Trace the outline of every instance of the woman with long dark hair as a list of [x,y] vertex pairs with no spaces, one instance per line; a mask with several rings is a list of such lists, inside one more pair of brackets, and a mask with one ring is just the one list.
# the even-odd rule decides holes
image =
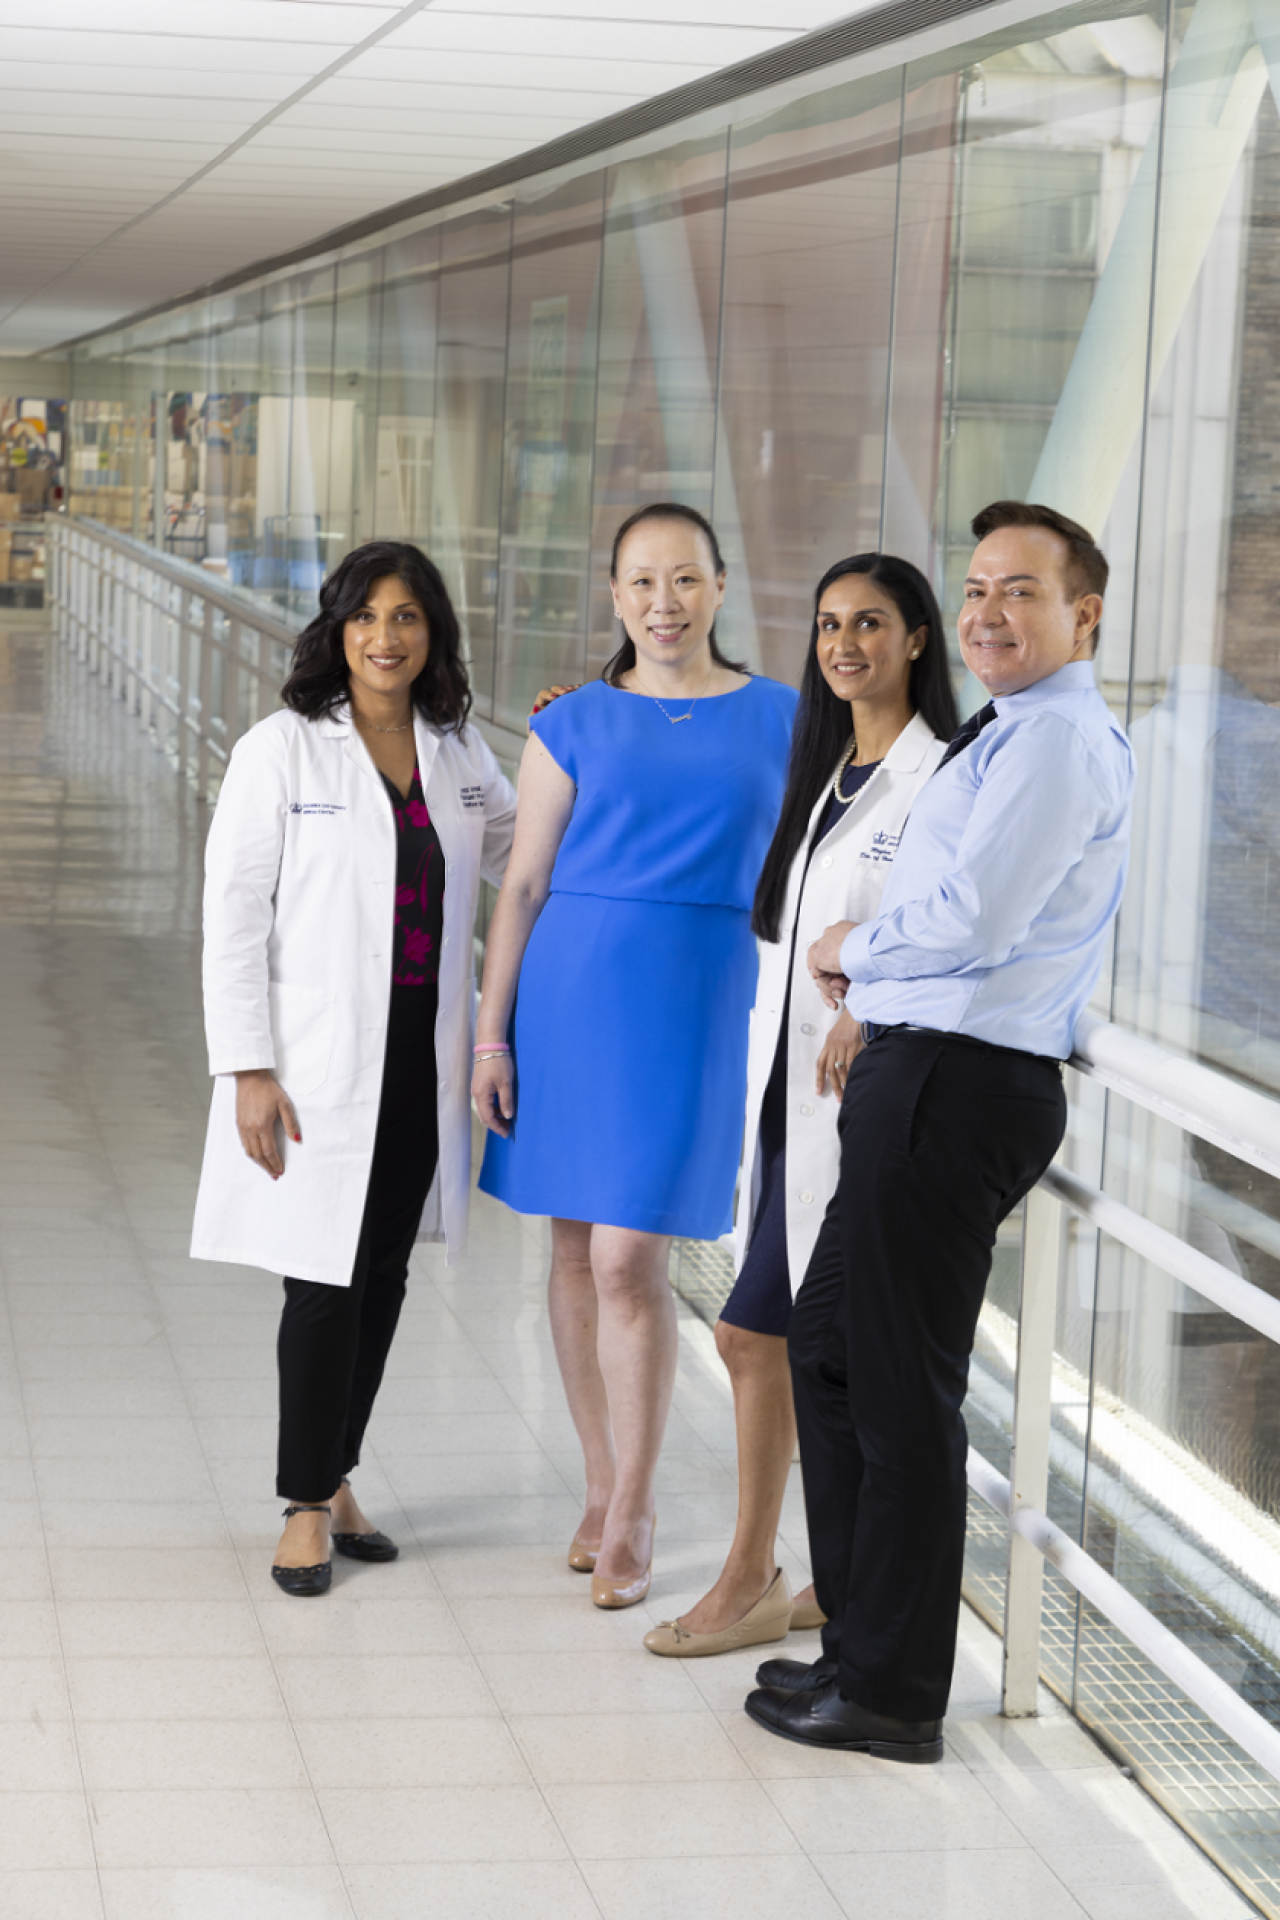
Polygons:
[[714,1331],[734,1389],[739,1475],[738,1522],[728,1559],[714,1586],[688,1613],[651,1631],[644,1642],[655,1654],[692,1658],[783,1638],[792,1626],[818,1626],[823,1618],[809,1590],[795,1601],[775,1558],[776,1534],[796,1434],[786,1339],[793,1295],[800,1285],[838,1172],[836,1108],[862,1035],[849,1015],[828,1013],[804,964],[808,944],[834,919],[872,919],[914,797],[936,767],[958,723],[939,608],[925,577],[907,561],[874,552],[839,561],[819,581],[782,809],[754,898],[753,927],[763,945],[750,1042],[746,1131],[736,1230],[738,1277]]
[[713,528],[694,509],[672,503],[640,509],[617,531],[610,580],[624,639],[601,680],[566,695],[535,717],[522,766],[515,847],[488,939],[473,1092],[490,1134],[480,1186],[520,1212],[552,1217],[551,1321],[562,1378],[585,1458],[586,1500],[568,1563],[592,1576],[592,1600],[601,1608],[633,1605],[648,1591],[653,1535],[653,1480],[671,1397],[676,1355],[675,1312],[667,1275],[671,1236],[714,1238],[730,1228],[746,1081],[746,1027],[757,967],[749,906],[780,803],[796,694],[732,666],[713,632],[726,574]]
[[209,836],[206,865],[204,987],[213,1102],[193,1233],[192,1256],[282,1271],[285,1297],[278,1342],[280,1409],[277,1493],[289,1502],[272,1576],[290,1595],[320,1595],[331,1585],[329,1547],[360,1561],[393,1559],[397,1548],[365,1520],[349,1484],[395,1330],[415,1239],[445,1239],[450,1261],[465,1248],[470,1168],[469,1078],[472,1043],[472,930],[479,876],[501,882],[514,833],[515,796],[486,744],[467,722],[471,702],[456,616],[438,569],[414,545],[374,541],[348,554],[320,589],[320,612],[298,639],[280,710],[253,727],[233,749]]

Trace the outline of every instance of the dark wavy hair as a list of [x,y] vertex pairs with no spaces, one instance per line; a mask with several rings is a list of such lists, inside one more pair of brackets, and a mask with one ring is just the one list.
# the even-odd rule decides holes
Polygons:
[[793,731],[786,786],[778,824],[757,884],[752,917],[753,930],[763,941],[778,942],[790,870],[805,838],[813,809],[851,738],[850,709],[830,688],[818,663],[818,612],[825,592],[837,580],[849,575],[865,576],[888,592],[911,634],[924,627],[927,637],[919,658],[910,664],[908,699],[939,739],[949,740],[960,724],[948,666],[944,625],[936,598],[925,576],[910,562],[892,555],[868,553],[841,560],[828,569],[815,588],[813,621]]
[[344,626],[366,603],[376,580],[398,577],[424,610],[430,639],[427,662],[410,687],[411,704],[439,729],[462,731],[473,701],[462,656],[459,624],[443,579],[436,565],[414,544],[373,540],[352,550],[323,582],[319,595],[320,611],[298,637],[282,695],[283,704],[311,720],[332,713],[350,699],[350,676],[344,649]]
[[[710,548],[715,574],[722,575],[726,570],[716,534],[710,522],[697,510],[681,503],[662,502],[643,506],[627,517],[616,531],[612,545],[610,563],[610,581],[617,582],[620,550],[626,538],[636,526],[649,521],[684,521],[702,533]],[[623,675],[636,665],[636,650],[633,642],[624,629],[623,642],[603,670],[602,679],[617,687]],[[713,623],[709,636],[711,654],[715,662],[736,672],[747,672],[745,664],[729,660],[720,649]]]

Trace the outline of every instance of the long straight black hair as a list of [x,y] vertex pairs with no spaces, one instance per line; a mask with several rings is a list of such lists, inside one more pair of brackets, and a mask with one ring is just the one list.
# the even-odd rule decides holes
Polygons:
[[786,788],[777,827],[762,869],[754,900],[752,926],[759,939],[777,942],[791,867],[804,841],[813,808],[851,739],[850,707],[830,689],[818,661],[818,612],[825,592],[837,580],[848,575],[864,576],[889,594],[911,635],[923,628],[926,642],[909,670],[908,697],[915,712],[922,716],[938,739],[949,740],[960,724],[948,667],[943,622],[936,598],[925,576],[910,562],[892,555],[869,553],[840,560],[826,571],[815,590],[813,622],[793,731]]
[[320,586],[318,614],[298,637],[281,697],[286,705],[310,720],[334,712],[350,698],[350,675],[344,648],[344,626],[365,604],[377,579],[397,576],[424,610],[428,626],[429,651],[426,663],[409,688],[412,706],[443,731],[463,730],[472,702],[456,614],[438,567],[416,546],[403,542],[371,541],[351,551]]
[[[710,522],[694,508],[676,502],[661,502],[641,507],[626,518],[615,533],[610,557],[610,582],[616,582],[621,548],[627,536],[636,526],[649,521],[684,521],[699,531],[708,543],[716,576],[723,575],[726,570],[716,534]],[[623,675],[636,665],[635,644],[623,629],[623,642],[603,670],[602,679],[617,687]],[[713,661],[736,672],[746,672],[745,664],[728,660],[719,647],[713,623],[709,636],[710,649]]]

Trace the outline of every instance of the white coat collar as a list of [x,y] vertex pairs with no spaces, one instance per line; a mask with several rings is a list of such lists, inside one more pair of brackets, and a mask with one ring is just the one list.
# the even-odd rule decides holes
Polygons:
[[[344,742],[346,754],[363,770],[377,779],[378,773],[366,744],[353,723],[349,704],[345,702],[331,714],[320,716],[314,723],[321,737]],[[440,732],[415,708],[413,717],[415,742],[420,780],[425,790],[440,744]]]
[[[860,816],[869,797],[873,796],[881,784],[882,771],[912,773],[919,770],[936,738],[923,715],[916,713],[894,742],[882,761],[850,803],[843,817],[833,828],[829,838],[839,835],[849,822]],[[830,783],[823,787],[811,815],[808,836],[810,841],[830,797]]]
[[928,723],[920,713],[916,713],[885,756],[882,765],[891,771],[914,772],[920,768],[930,747],[936,738]]

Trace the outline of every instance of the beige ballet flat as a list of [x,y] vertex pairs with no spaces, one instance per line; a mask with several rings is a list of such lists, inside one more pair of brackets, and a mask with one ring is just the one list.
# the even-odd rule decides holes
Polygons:
[[567,1562],[570,1569],[576,1572],[585,1573],[593,1572],[600,1546],[590,1546],[575,1535],[568,1552]]
[[802,1631],[819,1629],[827,1623],[827,1617],[814,1599],[800,1604],[793,1605],[790,1626],[790,1631]]
[[643,1643],[649,1651],[662,1656],[680,1658],[704,1657],[785,1638],[792,1623],[792,1595],[784,1572],[779,1569],[764,1595],[738,1622],[718,1632],[700,1633],[683,1627],[679,1621],[663,1622],[646,1635]]
[[645,1598],[651,1584],[653,1540],[656,1529],[656,1518],[651,1527],[650,1561],[643,1572],[626,1581],[615,1581],[592,1572],[591,1595],[593,1605],[604,1610],[622,1609],[637,1604]]

